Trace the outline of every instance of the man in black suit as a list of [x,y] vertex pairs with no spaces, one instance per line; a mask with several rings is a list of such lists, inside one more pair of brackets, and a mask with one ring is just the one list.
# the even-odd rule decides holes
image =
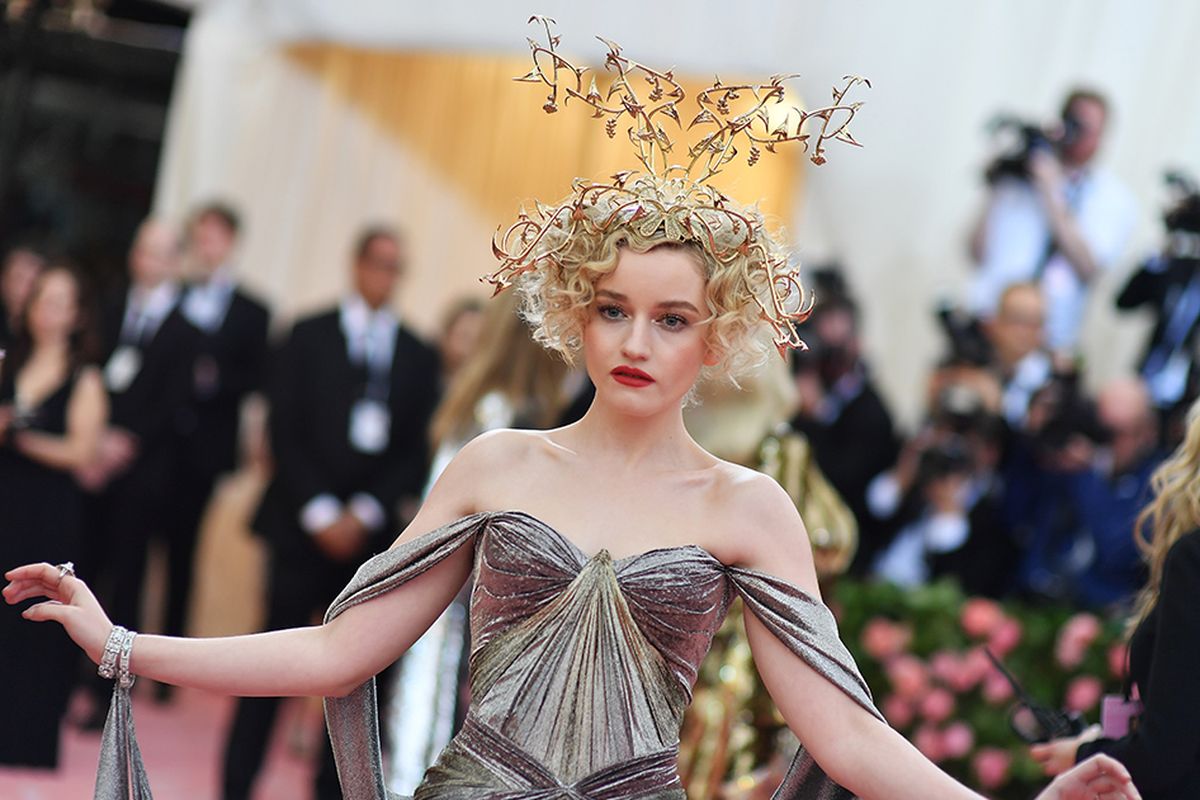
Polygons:
[[[398,235],[385,228],[369,228],[359,239],[353,267],[353,292],[335,308],[299,321],[276,357],[269,388],[271,438],[276,470],[253,523],[270,547],[267,629],[309,625],[328,605],[367,556],[387,548],[401,523],[396,510],[402,498],[419,495],[427,466],[427,426],[436,401],[439,372],[437,356],[402,325],[387,307],[403,266],[403,249]],[[240,700],[225,752],[224,797],[228,800],[247,798],[261,763],[278,705],[276,697]],[[340,797],[331,758],[326,758],[317,780],[319,797]]]
[[165,634],[182,636],[192,583],[194,556],[200,522],[218,477],[236,467],[241,403],[248,394],[258,388],[266,354],[269,319],[268,309],[241,289],[234,280],[232,260],[240,227],[236,212],[224,205],[212,202],[196,210],[189,227],[188,254],[196,279],[183,290],[180,308],[185,318],[199,331],[198,348],[191,372],[189,404],[182,421],[167,540],[168,550],[168,586]]
[[103,372],[110,405],[109,424],[101,438],[95,461],[77,474],[82,485],[94,493],[85,569],[104,594],[110,594],[113,621],[137,628],[150,538],[164,534],[181,421],[188,404],[191,371],[199,333],[178,311],[179,240],[174,228],[150,219],[140,226],[129,255],[130,287],[106,303],[102,312]]

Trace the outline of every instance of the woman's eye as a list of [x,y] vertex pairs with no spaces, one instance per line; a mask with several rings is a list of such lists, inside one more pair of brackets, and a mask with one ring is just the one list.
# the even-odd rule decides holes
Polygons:
[[681,316],[674,314],[670,314],[663,316],[660,320],[660,324],[669,329],[675,329],[685,327],[687,324],[687,320]]
[[619,319],[623,316],[623,312],[618,306],[610,305],[605,305],[598,307],[598,313],[602,318],[611,319]]

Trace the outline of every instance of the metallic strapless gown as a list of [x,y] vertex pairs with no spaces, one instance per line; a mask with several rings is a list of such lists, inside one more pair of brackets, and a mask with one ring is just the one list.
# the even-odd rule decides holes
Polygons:
[[[414,794],[416,800],[499,798],[506,800],[625,800],[635,798],[684,799],[676,769],[679,729],[697,669],[735,594],[793,652],[877,717],[867,688],[838,636],[833,616],[825,606],[795,586],[758,571],[726,566],[698,546],[663,548],[616,560],[604,551],[589,557],[559,532],[524,512],[490,512],[465,517],[366,561],[330,609],[325,620],[414,578],[463,546],[475,547],[475,583],[471,606],[471,706],[463,728],[442,753]],[[383,783],[373,680],[346,697],[326,699],[326,716],[346,800],[392,799]],[[110,774],[113,792],[97,797],[129,797],[120,775],[130,766],[135,788],[145,784],[126,703],[114,702],[97,790]],[[776,797],[815,800],[850,797],[801,749]]]

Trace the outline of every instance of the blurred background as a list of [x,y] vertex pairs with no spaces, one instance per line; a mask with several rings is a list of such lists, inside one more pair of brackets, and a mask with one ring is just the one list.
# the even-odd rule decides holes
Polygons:
[[[511,80],[529,71],[530,14],[554,17],[566,57],[603,72],[603,35],[632,59],[674,72],[688,89],[795,72],[788,99],[811,107],[826,104],[845,74],[869,78],[850,98],[865,103],[852,128],[861,149],[834,143],[820,168],[793,149],[733,167],[713,182],[729,195],[758,205],[785,235],[831,313],[801,329],[814,354],[750,382],[752,401],[720,395],[694,412],[697,435],[727,457],[767,469],[763,438],[800,434],[836,494],[825,510],[858,532],[832,570],[845,575],[852,633],[897,599],[870,594],[876,580],[919,592],[949,577],[954,609],[970,595],[1055,605],[1054,624],[1014,655],[1052,649],[1063,621],[1085,612],[1114,625],[1139,581],[1130,512],[1145,498],[1146,467],[1178,442],[1180,411],[1196,394],[1192,281],[1200,254],[1200,99],[1189,64],[1200,33],[1200,6],[1181,0],[918,2],[564,2],[409,3],[392,0],[0,0],[0,254],[34,251],[41,268],[69,261],[99,299],[121,294],[149,216],[182,230],[181,296],[205,282],[197,223],[216,209],[236,211],[221,273],[270,311],[270,349],[248,369],[266,374],[291,325],[356,292],[373,243],[367,226],[385,225],[401,244],[402,275],[386,306],[444,365],[430,380],[455,397],[452,368],[485,349],[453,342],[456,314],[489,297],[478,277],[495,269],[489,239],[536,200],[556,202],[575,177],[601,177],[634,166],[625,143],[572,105],[545,115],[539,87]],[[186,631],[206,635],[254,630],[262,623],[265,544],[247,530],[274,464],[263,420],[272,398],[268,380],[252,381],[232,400],[241,424],[237,463],[209,469],[194,553],[195,592],[186,596]],[[217,796],[228,703],[189,697],[143,707],[152,775],[164,796]],[[67,798],[88,792],[98,737],[68,724],[57,771],[0,766],[0,795]],[[306,796],[320,748],[320,708],[296,703],[256,796]],[[443,424],[428,451],[497,424],[547,425],[587,398],[581,377],[552,373],[558,395],[533,422],[511,391],[499,417],[475,406],[470,426]],[[1037,780],[1018,756],[977,763],[987,721],[975,724],[976,743],[955,757],[965,779],[1017,797]],[[969,531],[943,552],[914,555],[904,535],[948,497]],[[171,560],[151,542],[146,594],[136,599],[141,613],[163,625]],[[1105,533],[1081,511],[1098,493],[1117,511],[1122,564],[1102,564]],[[1003,529],[961,563],[940,558],[982,532],[980,497]],[[1061,692],[1076,677],[1117,680],[1100,655],[1074,664],[1047,692]],[[980,579],[977,566],[1001,551],[1013,568],[995,583]],[[847,420],[865,385],[870,386],[874,426]],[[1046,500],[1017,478],[1053,474],[1058,495]],[[480,399],[510,390],[478,368],[472,389]],[[836,463],[855,441],[881,454],[875,463]],[[114,414],[121,407],[109,357],[99,359]],[[1033,287],[1029,305],[1005,311],[1014,282]],[[177,755],[190,765],[178,792],[170,789]],[[716,796],[718,779],[697,780],[694,796]],[[1069,524],[1045,510],[1076,503]],[[108,356],[123,346],[119,309]],[[967,630],[954,643],[966,654],[979,634]],[[881,665],[877,696],[894,689]],[[1123,577],[1096,590],[1105,568]],[[422,441],[434,404],[420,411]],[[1127,473],[1137,485],[1107,492]]]

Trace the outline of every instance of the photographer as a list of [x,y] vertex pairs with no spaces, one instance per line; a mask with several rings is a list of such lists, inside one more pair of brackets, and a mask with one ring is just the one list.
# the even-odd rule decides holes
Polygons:
[[1146,309],[1155,315],[1155,324],[1146,345],[1138,368],[1150,391],[1154,405],[1159,412],[1164,444],[1171,449],[1182,439],[1186,408],[1198,394],[1195,349],[1197,332],[1200,328],[1200,188],[1178,173],[1169,173],[1165,179],[1181,195],[1164,217],[1168,240],[1162,250],[1145,261],[1130,278],[1116,300],[1117,308],[1123,310]]
[[1069,601],[1088,608],[1109,609],[1128,601],[1143,578],[1140,560],[1130,532],[1138,510],[1149,497],[1149,478],[1161,459],[1157,446],[1157,423],[1144,382],[1130,376],[1109,381],[1099,392],[1093,409],[1077,392],[1077,377],[1059,375],[1035,398],[1030,415],[1030,431],[1009,463],[1006,475],[1010,501],[1009,512],[1025,535],[1025,553],[1018,577],[1023,590],[1033,595]]
[[944,575],[956,576],[965,592],[998,597],[1007,592],[1017,553],[1001,520],[1002,486],[997,475],[1003,428],[1002,420],[970,383],[949,383],[941,390],[929,422],[905,447],[895,467],[873,479],[867,491],[868,509],[891,535],[886,546],[873,562],[874,575],[902,586],[915,586]]
[[810,350],[794,354],[793,377],[799,399],[799,410],[789,424],[808,439],[819,468],[847,504],[858,522],[860,544],[851,570],[863,571],[878,548],[878,531],[866,508],[866,488],[871,479],[894,462],[899,448],[891,415],[871,379],[869,370],[861,358],[857,305],[844,293],[821,294],[821,300],[805,328],[805,337]]
[[1061,123],[1051,131],[1023,125],[1023,145],[1018,153],[998,160],[989,170],[990,189],[987,203],[972,232],[970,247],[977,270],[970,289],[969,311],[985,319],[992,317],[1003,288],[1018,281],[1038,283],[1047,300],[1046,344],[1054,351],[1074,351],[1091,281],[1119,256],[1136,217],[1131,195],[1114,177],[1092,164],[1110,115],[1106,99],[1095,91],[1077,89],[1069,94],[1062,108]]

